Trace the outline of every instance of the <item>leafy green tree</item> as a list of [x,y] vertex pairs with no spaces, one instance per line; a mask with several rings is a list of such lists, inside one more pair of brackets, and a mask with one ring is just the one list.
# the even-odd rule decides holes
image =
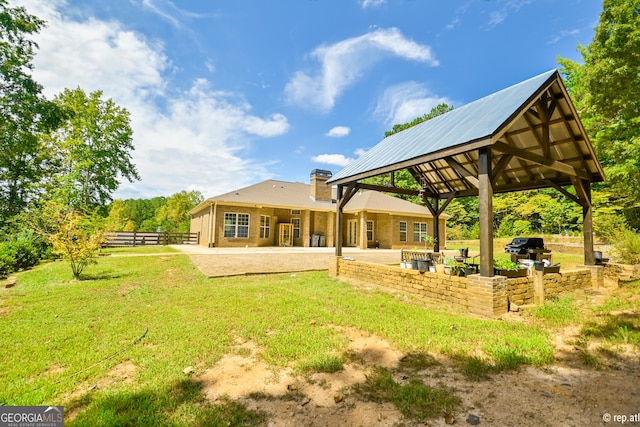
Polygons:
[[163,231],[189,232],[190,228],[190,218],[189,211],[204,200],[202,194],[198,191],[182,191],[167,198],[167,203],[159,209],[156,218],[161,226]]
[[61,118],[61,112],[54,104],[46,100],[42,94],[42,88],[31,76],[33,55],[37,45],[29,38],[41,29],[44,23],[36,17],[28,14],[23,7],[10,8],[5,0],[0,0],[0,220],[5,220],[25,210],[27,204],[41,193],[41,183],[46,175],[46,152],[41,149],[38,134],[49,131],[57,126]]
[[413,121],[401,124],[395,124],[391,131],[385,131],[385,137],[387,137],[424,122],[453,110],[453,107],[445,103],[441,103],[435,107],[428,113],[413,120]]
[[90,210],[96,207],[103,207],[110,202],[112,193],[119,187],[121,178],[132,182],[140,178],[131,158],[131,153],[134,149],[132,141],[132,129],[130,125],[129,112],[125,109],[116,105],[112,99],[102,100],[102,91],[96,91],[87,95],[81,88],[72,90],[66,89],[54,100],[59,107],[69,112],[70,116],[59,129],[50,135],[50,143],[56,156],[57,168],[55,196],[64,203],[76,209]]
[[640,217],[638,206],[640,194],[636,189],[640,187],[640,54],[640,11],[637,0],[603,0],[603,10],[592,41],[588,46],[579,45],[578,49],[582,55],[583,65],[560,57],[559,62],[567,84],[587,132],[594,145],[607,176],[607,187],[611,188],[612,202],[625,205],[627,217],[636,219]]

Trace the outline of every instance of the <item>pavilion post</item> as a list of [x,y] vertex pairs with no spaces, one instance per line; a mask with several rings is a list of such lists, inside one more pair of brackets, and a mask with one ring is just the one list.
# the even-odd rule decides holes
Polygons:
[[486,147],[479,150],[479,213],[480,235],[480,275],[486,277],[494,277],[493,254],[493,188],[491,180],[491,150]]
[[583,206],[583,217],[584,249],[584,259],[585,265],[595,265],[593,229],[593,208],[591,200],[591,183],[583,180],[582,186],[585,196],[585,202]]
[[343,206],[342,208],[343,191],[344,189],[342,185],[338,185],[337,188],[336,215],[336,219],[335,224],[336,228],[335,235],[335,256],[342,257],[343,236],[342,232],[343,228]]
[[433,222],[434,245],[434,252],[438,253],[440,248],[439,243],[440,230],[439,221],[439,200],[436,196],[433,201],[433,206],[434,210],[433,217],[434,224]]

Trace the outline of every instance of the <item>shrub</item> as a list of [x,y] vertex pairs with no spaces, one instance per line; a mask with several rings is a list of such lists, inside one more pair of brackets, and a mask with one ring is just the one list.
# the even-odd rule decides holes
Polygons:
[[31,268],[39,263],[42,254],[47,245],[42,245],[41,239],[32,232],[23,232],[18,235],[9,237],[9,240],[0,243],[0,277],[4,278],[14,272]]
[[629,264],[640,264],[640,236],[636,231],[626,229],[617,233],[614,242],[614,252],[616,256],[621,262]]
[[6,244],[0,244],[0,279],[4,279],[10,274],[15,271],[15,258],[14,258]]
[[594,234],[599,238],[606,243],[615,242],[618,234],[628,228],[624,219],[621,215],[607,214],[600,214],[595,216],[594,214],[593,223]]

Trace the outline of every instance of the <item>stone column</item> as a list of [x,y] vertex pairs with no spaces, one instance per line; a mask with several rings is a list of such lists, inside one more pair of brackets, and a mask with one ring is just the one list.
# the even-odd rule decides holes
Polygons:
[[503,276],[498,276],[488,277],[475,274],[467,276],[468,283],[467,290],[467,295],[468,309],[470,313],[486,317],[497,317],[508,312],[507,284],[507,278]]

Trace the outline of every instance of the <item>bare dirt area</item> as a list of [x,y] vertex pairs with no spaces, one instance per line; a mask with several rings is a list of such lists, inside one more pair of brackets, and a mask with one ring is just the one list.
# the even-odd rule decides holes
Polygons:
[[[203,385],[207,398],[213,402],[223,397],[239,401],[251,409],[261,410],[268,414],[268,426],[399,426],[420,425],[439,426],[452,425],[521,426],[576,426],[609,425],[603,421],[604,414],[632,416],[640,411],[640,392],[636,386],[640,372],[637,359],[622,361],[603,369],[593,369],[580,364],[576,355],[572,355],[569,346],[561,346],[559,357],[564,362],[541,369],[529,367],[522,370],[494,375],[489,380],[471,381],[465,378],[448,359],[436,356],[437,364],[419,372],[402,370],[398,365],[404,355],[381,338],[353,329],[340,329],[350,341],[349,351],[356,361],[345,365],[345,369],[339,372],[296,376],[291,369],[274,370],[261,359],[260,350],[254,343],[238,339],[234,350],[197,378]],[[363,382],[374,366],[382,366],[392,370],[396,381],[400,383],[418,377],[430,386],[451,388],[453,393],[462,399],[462,405],[456,413],[427,420],[407,420],[392,403],[377,403],[364,401],[353,392],[352,385]]]

